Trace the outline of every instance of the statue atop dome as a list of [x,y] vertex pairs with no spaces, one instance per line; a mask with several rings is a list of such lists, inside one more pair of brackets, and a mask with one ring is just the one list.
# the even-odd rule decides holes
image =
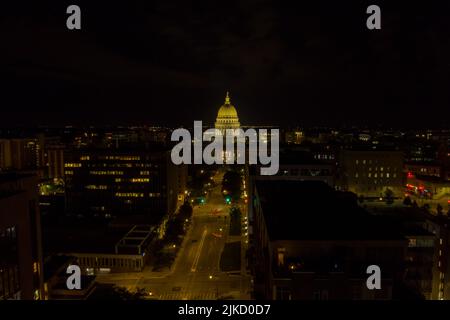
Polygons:
[[225,101],[225,105],[230,105],[231,104],[230,101],[229,93],[227,90]]

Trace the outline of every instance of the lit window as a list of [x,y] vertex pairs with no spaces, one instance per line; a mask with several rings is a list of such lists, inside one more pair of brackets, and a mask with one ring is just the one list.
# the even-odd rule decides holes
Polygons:
[[278,253],[278,265],[280,266],[284,265],[285,261],[284,262],[285,252],[286,251],[285,248],[279,248],[277,249]]

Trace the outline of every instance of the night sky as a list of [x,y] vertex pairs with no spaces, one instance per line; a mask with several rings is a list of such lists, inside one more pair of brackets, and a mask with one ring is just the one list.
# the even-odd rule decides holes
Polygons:
[[[242,124],[305,125],[380,125],[400,127],[449,127],[450,109],[450,1],[392,1],[388,3],[377,1],[204,1],[72,1],[33,1],[33,5],[22,1],[2,5],[0,16],[0,71],[1,97],[0,126],[41,125],[100,125],[109,124],[192,125],[193,120],[203,120],[212,124],[226,92],[230,91]],[[82,31],[71,31],[66,28],[66,7],[77,3],[82,9]],[[366,9],[369,4],[379,4],[382,11],[382,29],[371,31],[366,28]]]

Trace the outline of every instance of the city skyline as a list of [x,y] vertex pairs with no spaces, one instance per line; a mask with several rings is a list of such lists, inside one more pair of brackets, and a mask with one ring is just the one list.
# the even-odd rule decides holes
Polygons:
[[[141,0],[118,3],[102,0],[61,0],[3,4],[0,16],[0,88],[0,300],[109,301],[108,311],[116,307],[115,301],[146,301],[180,316],[193,313],[214,318],[224,306],[223,315],[234,316],[243,310],[255,315],[264,305],[269,316],[279,313],[276,300],[290,300],[288,307],[299,301],[326,300],[422,301],[427,300],[450,300],[450,19],[450,2],[414,4],[408,1],[360,1],[356,3],[320,0],[278,4],[275,0],[170,2]],[[165,305],[163,300],[179,300]]]

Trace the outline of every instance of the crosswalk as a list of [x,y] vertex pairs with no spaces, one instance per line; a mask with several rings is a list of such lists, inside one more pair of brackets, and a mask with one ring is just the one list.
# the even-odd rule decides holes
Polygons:
[[217,300],[217,294],[214,292],[195,292],[191,293],[179,292],[167,292],[159,295],[158,298],[161,300]]

